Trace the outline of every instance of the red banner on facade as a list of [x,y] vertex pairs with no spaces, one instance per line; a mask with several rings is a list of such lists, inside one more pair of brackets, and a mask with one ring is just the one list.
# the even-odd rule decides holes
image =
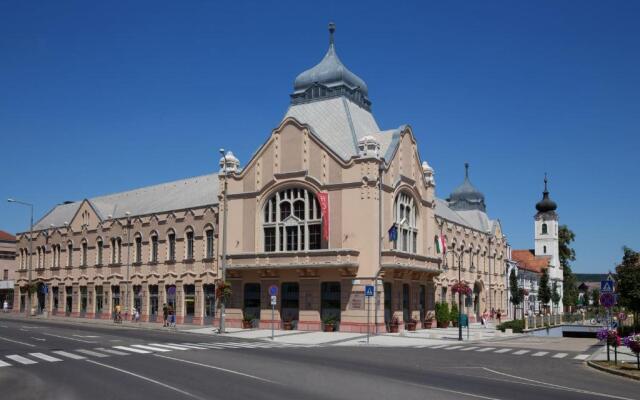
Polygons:
[[329,219],[328,192],[320,192],[316,195],[320,204],[322,221],[323,221],[322,228],[322,234],[325,241],[329,241]]

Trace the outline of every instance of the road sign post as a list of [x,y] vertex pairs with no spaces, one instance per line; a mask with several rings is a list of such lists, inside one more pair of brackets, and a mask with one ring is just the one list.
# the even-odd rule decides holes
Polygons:
[[371,298],[374,296],[375,292],[375,287],[372,285],[366,285],[365,288],[365,295],[367,303],[367,344],[371,343],[370,342],[370,312]]
[[274,328],[275,320],[274,322],[275,316],[275,308],[277,301],[277,296],[275,295],[271,295],[272,319],[271,317],[271,331],[272,329],[271,335],[271,339],[274,340]]

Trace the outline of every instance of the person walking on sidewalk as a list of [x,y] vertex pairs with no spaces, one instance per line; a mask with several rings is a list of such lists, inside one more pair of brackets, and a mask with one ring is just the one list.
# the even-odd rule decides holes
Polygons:
[[9,305],[7,300],[5,299],[3,303],[3,311],[4,313],[8,313],[9,311]]
[[163,306],[162,310],[163,312],[163,327],[166,327],[167,325],[168,311],[168,307],[166,303],[164,303]]

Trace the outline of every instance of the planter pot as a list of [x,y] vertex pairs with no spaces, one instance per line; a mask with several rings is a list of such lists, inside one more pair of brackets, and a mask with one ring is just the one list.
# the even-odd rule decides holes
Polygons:
[[335,325],[333,324],[324,324],[323,331],[326,332],[334,332],[335,329]]
[[437,327],[440,328],[447,328],[449,324],[449,321],[438,321],[437,323]]
[[243,320],[242,323],[242,328],[245,329],[251,329],[252,327],[252,321],[247,321]]
[[410,322],[408,323],[407,324],[407,330],[410,331],[415,331],[416,329],[416,323]]
[[629,345],[629,349],[630,347],[631,351],[637,354],[640,353],[640,343],[638,342],[630,342]]
[[283,330],[293,330],[293,326],[292,322],[283,322]]
[[392,324],[394,325],[390,325],[389,328],[390,333],[398,333],[399,329],[399,325],[398,325]]
[[423,321],[423,329],[431,329],[433,321],[431,320],[427,320]]

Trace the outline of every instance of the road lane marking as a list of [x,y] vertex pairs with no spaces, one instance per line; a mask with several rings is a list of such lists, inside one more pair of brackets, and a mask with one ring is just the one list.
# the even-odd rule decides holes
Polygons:
[[549,353],[550,352],[545,351],[541,351],[533,354],[531,355],[535,357],[540,357],[545,355]]
[[0,361],[0,367],[5,367],[10,366],[12,365],[1,360]]
[[144,350],[147,350],[161,352],[169,352],[172,350],[162,348],[145,345],[144,345],[134,344],[136,345],[131,345],[131,347],[140,348]]
[[587,354],[579,354],[581,355],[576,355],[574,358],[574,359],[579,360],[585,360],[590,356]]
[[454,350],[462,348],[464,346],[450,346],[452,347],[447,347],[443,349],[445,350]]
[[182,346],[194,349],[206,349],[206,347],[196,345],[189,343],[178,344],[174,343],[170,343],[168,344]]
[[38,363],[37,362],[21,356],[19,355],[8,355],[4,357],[25,365],[34,364]]
[[108,353],[116,355],[125,356],[129,355],[131,353],[128,353],[121,351],[110,349],[109,349],[98,347],[99,348],[94,348],[99,351]]
[[170,349],[183,351],[185,350],[189,350],[189,348],[181,346],[175,345],[164,344],[156,343],[152,343],[149,345],[156,347],[166,348]]
[[86,341],[86,340],[69,337],[58,335],[51,334],[47,333],[43,333],[43,335],[60,338],[69,340],[76,341],[80,342],[94,344],[99,342],[91,341]]
[[439,349],[447,346],[449,345],[438,345],[434,346],[431,346],[432,349]]
[[114,346],[115,349],[118,349],[136,353],[141,354],[148,354],[152,352],[148,351],[135,348],[123,346]]
[[[482,367],[482,369],[496,374],[505,376],[511,378],[515,378],[523,381],[530,382],[528,385],[536,384],[541,387],[554,388],[560,390],[592,395],[596,396],[616,399],[623,400],[634,400],[634,399],[613,395],[608,394],[589,391],[581,389],[574,388],[563,386],[545,382],[522,377],[515,375],[505,373],[490,369],[491,368]],[[511,380],[506,382],[517,383],[519,382]],[[526,385],[528,383],[519,383]]]
[[61,359],[53,357],[43,353],[28,353],[32,356],[41,359],[45,361],[52,362],[57,362],[62,361]]
[[85,338],[98,338],[101,336],[93,335],[81,335],[73,334],[72,336],[76,337]]
[[487,352],[493,350],[497,349],[496,348],[490,347],[486,347],[482,348],[478,350],[475,351],[479,352]]
[[146,381],[163,387],[168,389],[182,394],[189,397],[201,400],[205,400],[201,398],[181,389],[171,386],[148,377],[110,365],[101,363],[93,360],[86,360],[87,362],[117,371],[128,375],[133,376]]
[[508,352],[512,350],[511,348],[501,348],[503,349],[496,350],[495,353],[504,353]]
[[44,338],[40,338],[32,337],[30,338],[35,340],[42,341],[46,341],[46,339]]
[[502,400],[494,397],[485,396],[472,393],[459,391],[451,389],[448,389],[436,386],[411,382],[402,381],[394,379],[390,379],[391,381],[399,383],[403,385],[407,385],[425,388],[459,395],[487,400]]
[[85,357],[84,356],[80,356],[75,354],[64,351],[53,351],[53,353],[72,359],[77,360],[85,359]]
[[259,377],[238,371],[228,369],[207,364],[171,357],[157,354],[154,356],[169,359],[176,361],[200,366],[233,374],[246,377],[260,381],[277,384],[278,382],[273,381],[268,379]]
[[520,351],[516,351],[511,354],[518,355],[522,355],[530,352],[530,350],[518,350]]
[[0,338],[2,340],[3,340],[15,343],[20,344],[31,347],[36,347],[36,345],[28,343],[18,341],[1,337]]
[[463,348],[459,351],[469,351],[474,350],[479,348],[477,347],[465,347],[467,348]]
[[101,358],[109,357],[109,356],[104,354],[89,350],[83,349],[76,349],[75,351],[79,353],[80,353],[96,357]]
[[567,353],[558,353],[554,355],[553,354],[552,358],[564,358],[569,354]]

